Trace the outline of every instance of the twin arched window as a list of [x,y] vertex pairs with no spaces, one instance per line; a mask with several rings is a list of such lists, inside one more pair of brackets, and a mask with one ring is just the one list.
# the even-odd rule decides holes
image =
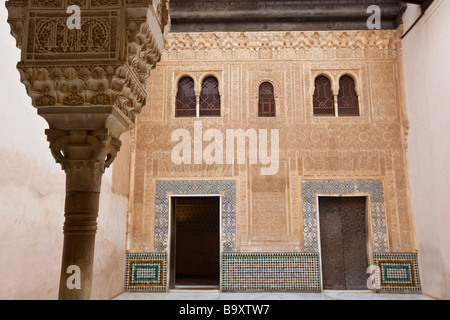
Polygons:
[[195,90],[194,80],[190,77],[184,77],[179,80],[176,100],[175,117],[220,117],[221,113],[220,97],[218,81],[215,77],[209,76],[203,80],[198,103],[197,100],[197,96]]
[[[330,79],[323,74],[315,78],[315,90],[313,98],[313,104],[314,116],[359,116],[359,101],[355,86],[354,80],[351,76],[347,75],[342,76],[339,81],[339,92],[337,96],[334,96]],[[176,98],[176,117],[220,117],[221,113],[221,106],[218,80],[212,76],[208,76],[203,81],[199,98],[198,100],[195,91],[194,80],[190,77],[183,77],[178,84],[178,90]],[[259,86],[258,117],[276,117],[276,108],[274,86],[269,82],[264,82]]]
[[337,96],[334,96],[330,79],[324,75],[320,75],[315,80],[315,90],[313,98],[313,104],[314,116],[359,116],[359,100],[356,92],[354,79],[351,76],[347,75],[342,76],[339,81],[339,92]]

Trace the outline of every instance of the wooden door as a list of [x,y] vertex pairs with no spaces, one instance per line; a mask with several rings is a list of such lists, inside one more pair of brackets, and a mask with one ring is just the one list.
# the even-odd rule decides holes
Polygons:
[[364,290],[368,289],[366,283],[368,276],[367,272],[368,264],[367,241],[366,197],[320,197],[319,202],[320,236],[323,284],[324,290]]

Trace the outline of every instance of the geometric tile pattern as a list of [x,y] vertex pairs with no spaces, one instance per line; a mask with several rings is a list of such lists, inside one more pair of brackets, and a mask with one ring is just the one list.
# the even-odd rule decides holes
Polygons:
[[125,290],[134,291],[165,291],[167,286],[167,255],[164,253],[128,253],[126,257],[126,267]]
[[[319,253],[243,253],[229,252],[222,254],[222,266],[221,271],[222,291],[278,291],[321,292],[321,275]],[[376,289],[380,292],[420,292],[421,290],[417,258],[417,253],[375,253],[374,262],[378,272],[375,272]],[[167,291],[168,286],[167,279],[168,270],[166,253],[126,253],[126,268],[125,291]]]
[[374,255],[374,260],[377,267],[376,278],[377,289],[381,291],[395,291],[399,292],[410,291],[421,291],[420,278],[418,268],[417,253],[380,253]]
[[175,181],[156,181],[155,204],[156,205],[155,212],[154,247],[155,252],[168,252],[169,224],[169,210],[170,196],[177,195],[201,195],[214,194],[221,195],[222,203],[221,202],[222,220],[222,251],[227,252],[232,252],[236,251],[236,181],[224,180],[217,181],[207,180],[189,181],[191,180]]
[[321,284],[319,255],[315,253],[223,253],[222,258],[222,291],[290,291],[319,292],[321,289]]
[[371,235],[373,240],[372,247],[374,253],[385,252],[389,252],[389,247],[387,225],[383,184],[381,180],[302,180],[302,208],[304,243],[305,252],[319,252],[318,229],[318,195],[368,195],[369,201],[369,216],[371,224]]

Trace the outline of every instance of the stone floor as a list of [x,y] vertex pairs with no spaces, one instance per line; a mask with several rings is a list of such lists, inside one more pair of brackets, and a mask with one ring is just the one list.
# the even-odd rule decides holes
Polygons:
[[332,291],[321,293],[277,293],[273,292],[261,293],[225,293],[214,290],[212,291],[198,290],[174,290],[167,293],[140,292],[142,293],[127,292],[120,295],[112,300],[432,300],[432,298],[419,294],[375,294],[371,292],[359,291],[361,292],[346,292]]

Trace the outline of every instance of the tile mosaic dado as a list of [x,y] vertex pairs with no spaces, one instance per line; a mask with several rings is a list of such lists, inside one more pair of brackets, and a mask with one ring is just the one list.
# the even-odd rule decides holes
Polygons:
[[[222,254],[221,276],[222,292],[229,292],[275,291],[282,292],[321,292],[321,277],[320,258],[318,253],[246,253],[228,252]],[[373,259],[378,271],[375,276],[377,292],[421,292],[417,258],[417,253],[376,253]],[[125,291],[149,291],[160,292],[168,290],[168,263],[167,253],[128,253],[126,257]]]
[[128,253],[126,257],[126,267],[125,290],[132,291],[165,291],[167,287],[167,253]]
[[421,291],[420,279],[419,274],[418,267],[417,254],[413,253],[380,253],[374,255],[374,260],[378,270],[376,274],[376,280],[377,288],[381,291],[402,291],[400,292],[409,291],[413,292],[416,291]]
[[320,265],[318,254],[312,253],[223,253],[222,258],[222,291],[321,291]]
[[196,181],[187,180],[177,181],[172,180],[168,181],[156,181],[155,208],[155,225],[154,248],[156,252],[168,252],[169,217],[170,215],[169,209],[170,197],[178,195],[221,195],[222,203],[221,202],[222,220],[222,251],[227,252],[231,252],[236,251],[236,182],[231,180],[222,180],[218,181],[206,180],[194,180]]
[[371,225],[371,231],[373,252],[377,253],[389,251],[388,235],[383,184],[381,180],[303,180],[301,184],[302,195],[304,239],[304,247],[306,252],[320,252],[318,237],[319,239],[318,224],[318,195],[357,195],[366,194],[369,198],[369,214]]

